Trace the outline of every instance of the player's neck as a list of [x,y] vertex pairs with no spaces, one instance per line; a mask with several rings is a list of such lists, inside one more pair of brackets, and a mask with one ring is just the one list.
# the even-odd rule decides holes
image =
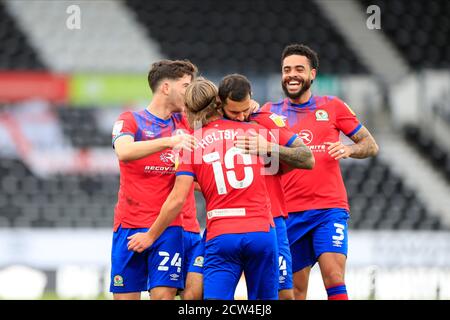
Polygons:
[[159,99],[154,96],[153,100],[150,103],[147,107],[147,110],[153,115],[161,119],[165,120],[169,118],[172,114],[171,109],[167,108],[165,103]]
[[311,90],[309,90],[307,91],[299,97],[295,99],[293,99],[289,98],[290,102],[296,104],[303,104],[309,101],[312,95],[312,94]]

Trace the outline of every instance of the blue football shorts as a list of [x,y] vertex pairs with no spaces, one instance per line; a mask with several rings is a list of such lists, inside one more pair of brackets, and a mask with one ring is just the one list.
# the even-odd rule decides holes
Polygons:
[[190,261],[188,267],[187,272],[193,272],[203,274],[204,265],[205,249],[205,245],[207,232],[205,228],[203,235],[200,242],[196,244],[195,248],[193,249]]
[[292,267],[294,273],[308,266],[313,266],[317,261],[319,257],[322,253],[329,252],[340,253],[347,256],[348,250],[348,232],[347,234],[349,214],[347,210],[339,208],[333,208],[329,209],[325,209],[309,210],[290,213],[286,223],[292,258]]
[[202,249],[198,247],[203,247],[204,252],[204,243],[202,246],[202,237],[200,233],[196,233],[188,231],[183,231],[184,245],[183,275],[185,280],[188,272],[196,272],[194,268],[199,268],[194,266],[194,264],[200,265],[201,270],[203,266],[203,253],[200,258],[196,253]]
[[269,232],[251,232],[239,234],[223,234],[206,241],[205,246],[204,275],[204,299],[233,300],[236,288],[243,271],[245,276],[249,300],[261,299],[266,300],[274,300],[278,299],[278,248],[275,228],[270,228]]
[[286,223],[284,217],[278,217],[274,219],[276,228],[279,256],[279,263],[278,261],[279,269],[279,290],[292,289],[293,287],[292,259],[287,233]]
[[153,245],[141,253],[129,251],[127,247],[128,241],[127,237],[139,232],[146,232],[149,228],[123,228],[120,226],[117,231],[113,233],[111,264],[111,276],[110,291],[114,293],[123,293],[148,291],[155,287],[170,287],[184,289],[184,280],[182,271],[183,249],[183,231],[181,227],[177,226],[168,227],[155,242]]

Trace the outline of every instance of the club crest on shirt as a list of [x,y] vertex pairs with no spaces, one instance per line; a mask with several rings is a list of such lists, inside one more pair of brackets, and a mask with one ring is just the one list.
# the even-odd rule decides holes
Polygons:
[[315,112],[316,120],[317,121],[329,121],[329,117],[327,112],[325,110],[321,109],[320,109]]
[[285,120],[283,116],[273,113],[268,117],[279,127],[285,127],[286,125],[284,120]]

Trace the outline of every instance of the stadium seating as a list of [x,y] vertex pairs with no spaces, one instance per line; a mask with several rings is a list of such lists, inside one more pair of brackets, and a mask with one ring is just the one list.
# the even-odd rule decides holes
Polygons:
[[44,69],[44,65],[40,60],[38,56],[31,46],[28,44],[26,35],[22,33],[12,17],[7,13],[2,3],[0,1],[0,41],[1,45],[0,56],[0,70],[35,70]]
[[169,58],[187,58],[197,64],[202,72],[225,74],[235,72],[247,74],[253,73],[260,74],[280,72],[280,54],[284,46],[291,42],[304,42],[320,53],[321,62],[320,71],[325,74],[367,73],[367,69],[358,60],[341,35],[337,32],[312,0],[292,1],[277,1],[276,5],[271,1],[255,1],[245,0],[237,2],[231,1],[189,1],[187,6],[185,1],[164,1],[150,2],[143,0],[132,0],[125,3],[134,10],[138,19],[147,29],[149,36],[158,41],[164,54]]
[[418,126],[412,125],[407,125],[404,129],[404,135],[406,140],[421,153],[423,154],[425,159],[427,159],[432,166],[441,172],[446,178],[450,183],[450,153],[443,147],[429,136],[422,130]]
[[37,177],[31,173],[20,160],[0,159],[1,182],[0,187],[0,226],[5,227],[105,227],[112,226],[113,209],[116,201],[119,179],[118,175],[85,176],[79,175],[56,175],[45,179]]
[[442,229],[442,225],[440,219],[430,214],[424,205],[413,191],[404,185],[401,178],[392,172],[387,164],[374,157],[368,161],[363,161],[347,163],[343,162],[341,166],[348,194],[351,212],[350,227],[356,229]]
[[108,132],[102,131],[96,119],[97,114],[99,113],[98,108],[78,108],[64,107],[64,106],[57,109],[57,113],[63,128],[64,134],[71,142],[73,146],[83,148],[87,147],[106,146],[110,146],[111,142],[111,133],[109,128]]
[[450,44],[448,40],[450,29],[450,22],[448,18],[448,13],[450,10],[450,3],[446,0],[420,1],[402,1],[380,0],[360,0],[361,4],[365,7],[372,5],[376,5],[380,7],[381,13],[381,27],[383,31],[390,39],[413,68],[450,68]]

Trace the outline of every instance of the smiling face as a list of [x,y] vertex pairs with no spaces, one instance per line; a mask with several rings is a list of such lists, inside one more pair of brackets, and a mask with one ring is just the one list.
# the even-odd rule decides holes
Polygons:
[[316,75],[316,69],[311,69],[310,63],[307,57],[300,55],[291,55],[286,57],[283,61],[282,68],[282,86],[283,90],[287,97],[294,100],[301,98],[311,87],[312,80],[314,80]]

